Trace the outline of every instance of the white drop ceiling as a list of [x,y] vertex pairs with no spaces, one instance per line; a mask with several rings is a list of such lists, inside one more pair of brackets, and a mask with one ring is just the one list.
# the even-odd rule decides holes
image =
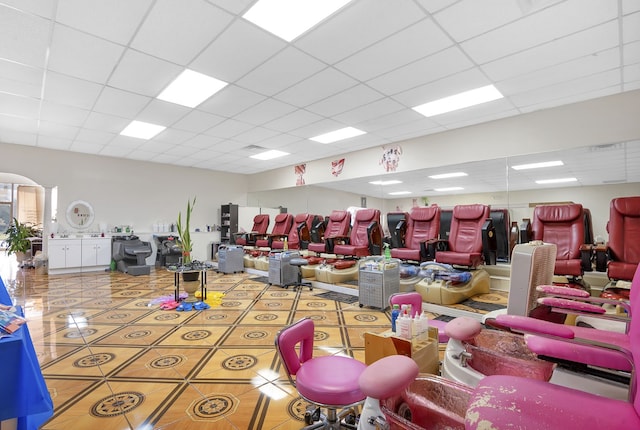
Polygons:
[[[511,116],[628,91],[640,88],[640,2],[633,0],[355,0],[288,44],[241,17],[256,0],[0,0],[0,142],[238,173],[251,174]],[[185,67],[227,82],[227,87],[193,109],[162,101],[155,98]],[[410,109],[416,105],[493,83],[505,97],[500,100],[427,119]],[[168,127],[149,141],[118,135],[134,119]],[[367,134],[323,146],[308,139],[344,127],[356,127]],[[288,151],[288,156],[265,162],[248,157],[262,150]]]

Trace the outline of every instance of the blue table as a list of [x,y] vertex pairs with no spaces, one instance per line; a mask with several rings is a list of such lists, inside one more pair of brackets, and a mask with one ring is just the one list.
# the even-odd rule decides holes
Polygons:
[[[26,323],[21,328],[11,335],[0,338],[0,362],[2,367],[0,371],[0,386],[3,391],[0,407],[0,421],[16,418],[19,430],[36,430],[53,415],[53,404],[41,371]],[[10,305],[12,304],[11,299],[1,279],[0,280],[0,303]],[[17,312],[22,314],[21,308]]]

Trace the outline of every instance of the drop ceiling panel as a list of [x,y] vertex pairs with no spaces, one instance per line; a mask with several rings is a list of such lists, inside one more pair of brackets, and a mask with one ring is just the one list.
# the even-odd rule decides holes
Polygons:
[[622,32],[623,42],[627,43],[635,41],[640,40],[640,12],[635,12],[635,13],[628,15],[623,18],[622,25]]
[[202,0],[185,0],[178,2],[167,0],[160,0],[156,2],[130,45],[135,49],[181,65],[185,65],[192,61],[233,19],[232,15]]
[[156,142],[160,142],[178,145],[182,144],[190,139],[191,139],[198,135],[195,133],[170,127],[167,128],[153,138],[150,142],[152,143]]
[[[462,43],[462,47],[477,63],[482,64],[516,53],[573,33],[578,32],[617,18],[617,3],[606,0],[591,0],[589,8],[584,8],[584,2],[580,0],[569,0],[559,4],[552,8],[544,9],[530,14],[514,22],[474,38]],[[542,27],[546,31],[539,31]]]
[[151,97],[144,96],[130,92],[107,86],[103,88],[93,109],[98,112],[126,117],[135,117],[145,106],[149,104],[152,99]]
[[325,69],[277,94],[275,98],[299,107],[304,107],[354,86],[359,82],[334,68],[330,67]]
[[315,123],[323,119],[321,116],[305,110],[297,110],[264,124],[265,127],[284,132],[288,132],[310,124]]
[[97,130],[111,133],[118,134],[130,123],[129,119],[119,117],[111,115],[94,112],[90,113],[85,122],[84,127],[88,129]]
[[97,84],[52,72],[47,73],[47,80],[44,90],[44,100],[51,101],[57,103],[76,107],[82,109],[91,109],[95,102],[100,92],[102,87]]
[[37,98],[40,97],[43,75],[43,69],[31,67],[8,61],[4,61],[0,59],[0,91],[16,95],[20,95]]
[[114,72],[108,85],[121,89],[130,91],[137,94],[155,97],[174,79],[183,71],[182,67],[137,51],[131,50],[127,50]]
[[290,113],[295,110],[295,107],[272,98],[268,98],[240,113],[233,118],[255,125],[261,125]]
[[124,47],[61,25],[55,25],[48,64],[50,69],[60,73],[103,84],[106,82],[124,51]]
[[453,46],[444,50],[401,67],[371,80],[366,84],[386,95],[393,95],[445,77],[473,67],[473,63],[468,58],[457,46]]
[[78,0],[57,1],[57,8],[56,21],[82,31],[126,46],[131,40],[141,20],[148,11],[152,0],[137,0],[133,2],[129,0],[111,0],[107,2]]
[[39,103],[37,99],[30,98],[3,93],[0,93],[0,113],[5,114],[16,115],[24,117],[37,117],[38,115]]
[[74,152],[78,152],[95,155],[100,153],[104,147],[104,145],[76,140],[70,145],[69,150]]
[[192,110],[183,106],[156,99],[153,99],[136,117],[137,120],[159,125],[166,126],[172,125],[189,113]]
[[319,61],[297,49],[292,47],[288,47],[271,58],[237,81],[237,85],[243,87],[261,94],[270,96],[280,92],[323,69],[325,65]]
[[78,132],[74,141],[89,144],[95,144],[100,146],[105,145],[117,135],[114,133],[110,133],[98,130],[93,130],[85,128],[81,128]]
[[48,45],[48,37],[50,29],[50,21],[42,18],[24,13],[0,4],[0,40],[4,41],[0,45],[0,58],[36,67],[44,67]]
[[243,76],[287,46],[284,41],[262,30],[242,19],[236,19],[231,25],[208,46],[204,50],[193,62],[190,67],[202,73],[208,74],[226,82],[233,82]]
[[78,127],[82,126],[90,111],[88,110],[80,109],[70,106],[62,105],[46,101],[42,103],[40,114],[41,119],[58,123],[60,124],[76,126]]
[[356,1],[348,5],[337,14],[295,42],[297,46],[329,64],[333,64],[378,41],[417,22],[424,16],[414,2],[409,0],[397,0],[392,2],[384,1]]
[[[434,19],[447,30],[453,39],[457,42],[462,42],[505,25],[522,17],[523,13],[519,6],[517,1],[492,0],[480,2],[473,0],[464,0],[434,14]],[[500,10],[500,13],[495,13],[496,10]],[[468,19],[460,19],[464,17]]]
[[368,104],[363,105],[344,113],[337,115],[333,118],[346,124],[358,124],[370,119],[374,119],[396,112],[403,111],[406,107],[395,101],[387,98],[383,98]]
[[198,110],[192,110],[186,114],[186,115],[176,122],[171,125],[178,129],[184,130],[196,133],[201,133],[225,120],[225,118],[202,111]]
[[263,141],[267,139],[275,136],[279,134],[279,132],[262,127],[255,127],[251,129],[234,136],[234,140],[246,144],[258,144]]
[[209,135],[221,138],[230,138],[236,135],[248,130],[252,128],[252,125],[232,119],[228,119],[207,130],[206,134]]
[[492,79],[499,81],[527,73],[534,73],[540,70],[575,59],[586,56],[597,55],[601,52],[618,46],[618,27],[613,23],[607,23],[536,47],[483,65],[482,69]]
[[[452,42],[446,34],[430,20],[425,19],[408,28],[393,35],[367,48],[336,64],[337,68],[359,80],[365,81],[417,60],[451,46]],[[405,49],[410,45],[413,49]]]
[[266,99],[266,97],[245,89],[232,85],[228,85],[219,92],[198,106],[198,109],[224,117],[231,117]]
[[342,92],[329,97],[321,101],[308,106],[307,109],[322,116],[330,116],[339,114],[353,109],[380,99],[383,97],[380,93],[364,85],[358,85]]

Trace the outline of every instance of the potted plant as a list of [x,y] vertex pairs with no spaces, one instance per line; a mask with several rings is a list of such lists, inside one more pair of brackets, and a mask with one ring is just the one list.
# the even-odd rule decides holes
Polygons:
[[5,240],[6,246],[7,246],[6,251],[8,255],[15,254],[18,261],[20,262],[24,260],[24,257],[27,251],[31,250],[31,242],[28,238],[39,237],[39,231],[32,223],[20,223],[15,217],[6,231],[7,236]]
[[[182,212],[179,212],[177,223],[176,223],[181,242],[180,246],[182,250],[182,265],[184,269],[191,269],[192,257],[191,253],[193,248],[193,243],[190,234],[190,224],[191,214],[195,205],[196,200],[195,196],[192,201],[188,200],[187,208],[183,222]],[[197,281],[198,277],[198,272],[192,273],[183,273],[183,278],[187,282],[189,277],[184,275],[192,275]]]

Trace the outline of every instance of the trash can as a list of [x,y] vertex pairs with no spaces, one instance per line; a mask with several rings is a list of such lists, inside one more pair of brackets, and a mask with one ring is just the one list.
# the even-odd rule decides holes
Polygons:
[[48,260],[49,259],[37,256],[33,259],[34,269],[35,267],[35,273],[38,275],[44,275],[48,274]]

